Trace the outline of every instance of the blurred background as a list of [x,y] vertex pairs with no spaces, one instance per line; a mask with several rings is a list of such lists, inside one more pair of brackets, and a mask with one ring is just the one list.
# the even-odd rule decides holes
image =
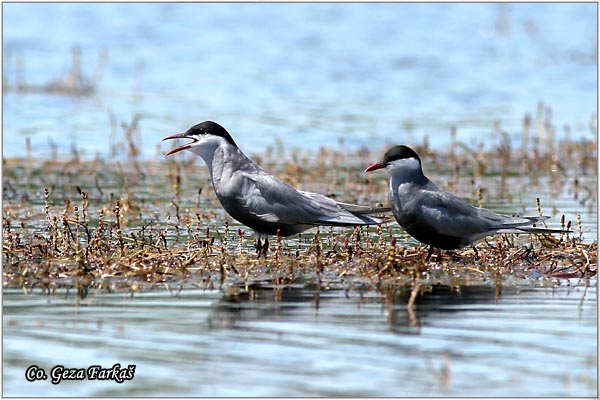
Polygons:
[[[597,279],[578,275],[595,268],[597,241],[597,3],[432,4],[140,3],[3,3],[3,235],[4,239],[3,268],[3,396],[264,396],[385,397],[402,396],[597,397]],[[537,197],[555,229],[563,216],[587,243],[567,249],[552,259],[533,247],[489,254],[500,266],[456,264],[428,268],[416,308],[407,307],[411,290],[401,276],[418,270],[400,264],[386,272],[399,290],[388,290],[380,275],[388,269],[352,263],[361,256],[342,248],[359,233],[320,231],[330,261],[351,258],[340,274],[326,265],[304,276],[295,261],[286,267],[299,278],[282,291],[283,266],[245,260],[241,275],[232,265],[253,236],[228,241],[232,259],[205,252],[218,274],[186,258],[205,244],[204,231],[221,245],[241,227],[229,222],[210,188],[208,172],[192,154],[179,154],[166,164],[162,154],[176,144],[159,140],[207,119],[224,125],[248,155],[267,154],[260,164],[279,176],[302,178],[303,189],[340,195],[340,200],[369,204],[386,199],[385,174],[368,178],[339,154],[376,161],[361,150],[382,151],[391,144],[429,145],[438,154],[428,157],[436,182],[444,182],[458,194],[500,212],[535,215]],[[137,365],[135,379],[122,384],[100,381],[28,383],[23,375],[28,366],[109,367]],[[70,253],[78,239],[91,248],[88,228],[70,230],[68,222],[87,218],[108,255]],[[387,237],[398,237],[398,246],[415,246],[395,223],[366,238],[387,253]],[[296,253],[321,265],[311,251],[315,231],[289,240]],[[471,165],[444,156],[454,139],[483,152],[465,153]],[[123,256],[123,233],[155,245],[147,254],[131,248],[131,256]],[[525,162],[509,153],[524,148],[569,154],[565,160],[537,152]],[[173,275],[138,261],[156,249]],[[284,162],[292,149],[301,149],[318,168],[300,168],[302,161]],[[59,236],[73,239],[60,258],[51,258]],[[570,145],[532,146],[570,138]],[[340,168],[323,168],[322,161],[340,160]],[[72,156],[104,162],[71,163]],[[226,279],[223,260],[233,260]],[[186,256],[185,267],[170,267]],[[161,242],[175,253],[162,253]],[[134,271],[146,280],[128,278]],[[316,151],[325,146],[337,152]],[[513,254],[511,261],[498,255]]]
[[551,118],[557,138],[595,136],[597,99],[597,5],[592,3],[566,4],[185,4],[71,4],[5,3],[3,7],[3,157],[25,157],[28,137],[33,157],[68,156],[75,146],[84,158],[111,156],[111,144],[122,123],[139,122],[141,158],[153,158],[173,144],[159,144],[160,139],[204,120],[215,120],[227,128],[246,152],[258,152],[275,142],[291,147],[308,149],[339,146],[341,138],[347,148],[382,148],[391,143],[422,143],[425,137],[433,149],[449,144],[451,126],[457,126],[456,137],[470,144],[479,140],[492,147],[500,127],[519,145],[524,116]]

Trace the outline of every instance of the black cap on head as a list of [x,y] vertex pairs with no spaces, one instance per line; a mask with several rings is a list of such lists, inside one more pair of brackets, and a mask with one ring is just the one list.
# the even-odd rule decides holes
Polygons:
[[230,134],[227,131],[227,130],[220,125],[212,121],[205,121],[195,125],[188,129],[187,134],[194,135],[210,134],[222,137],[230,143],[237,146]]
[[398,145],[391,148],[384,154],[383,163],[386,164],[393,161],[401,159],[416,158],[421,164],[421,160],[419,156],[414,150],[407,146],[403,145]]

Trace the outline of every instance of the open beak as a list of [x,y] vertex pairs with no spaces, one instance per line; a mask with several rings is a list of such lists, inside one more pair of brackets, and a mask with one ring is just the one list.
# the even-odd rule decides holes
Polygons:
[[379,162],[377,163],[375,163],[367,167],[364,172],[367,172],[374,171],[374,170],[386,168],[387,165],[385,163]]
[[194,137],[190,136],[186,133],[177,133],[179,134],[174,134],[166,137],[161,140],[163,141],[173,139],[179,139],[183,138],[192,139],[192,142],[183,145],[175,148],[165,153],[165,156],[167,156],[178,152],[189,148],[195,143],[198,142],[198,139]]

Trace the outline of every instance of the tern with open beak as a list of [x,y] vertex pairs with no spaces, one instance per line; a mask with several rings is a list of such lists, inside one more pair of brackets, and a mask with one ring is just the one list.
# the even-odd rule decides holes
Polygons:
[[380,224],[382,220],[369,215],[386,211],[390,208],[364,206],[339,202],[320,194],[297,190],[262,169],[242,152],[226,129],[213,121],[206,121],[193,126],[183,133],[167,136],[163,140],[188,139],[192,141],[166,152],[167,156],[186,149],[202,157],[208,167],[214,190],[219,201],[230,216],[254,230],[257,235],[257,252],[265,254],[268,249],[268,235],[275,235],[279,232],[284,237],[296,234],[317,226],[351,226]]

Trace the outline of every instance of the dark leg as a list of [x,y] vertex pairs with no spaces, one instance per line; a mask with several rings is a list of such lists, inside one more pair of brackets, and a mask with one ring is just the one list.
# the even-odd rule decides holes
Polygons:
[[479,254],[475,246],[472,246],[472,248],[475,253],[475,259],[478,260],[480,259]]
[[431,258],[431,254],[432,255],[434,250],[433,246],[430,245],[429,247],[427,256],[425,260],[427,262]]
[[440,262],[441,264],[442,258],[441,249],[438,249],[437,260],[438,265]]
[[260,255],[260,254],[262,247],[261,241],[260,238],[257,237],[255,246],[257,254]]
[[257,254],[260,257],[262,255],[266,257],[266,255],[268,251],[269,245],[268,238],[264,238],[264,242],[259,238],[257,238],[256,247],[255,245]]

